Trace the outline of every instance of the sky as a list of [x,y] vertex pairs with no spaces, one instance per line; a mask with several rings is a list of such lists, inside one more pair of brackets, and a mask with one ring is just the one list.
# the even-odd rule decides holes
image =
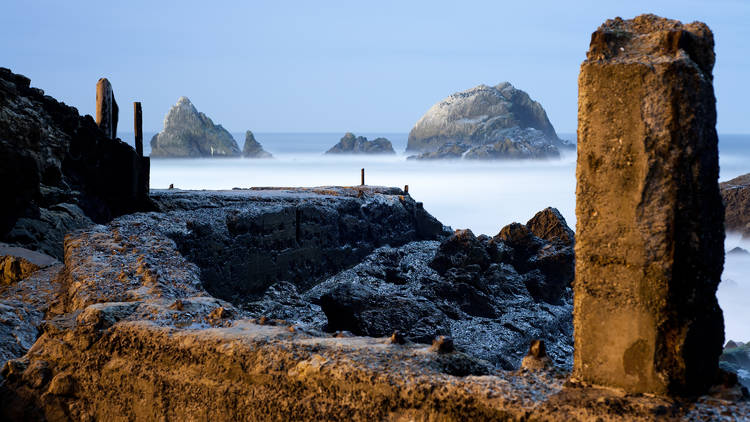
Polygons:
[[408,132],[430,106],[453,93],[479,85],[508,81],[542,104],[558,133],[575,133],[577,108],[577,75],[593,32],[605,19],[652,13],[686,22],[705,21],[714,32],[717,58],[714,78],[720,133],[750,133],[747,126],[750,66],[750,0],[611,1],[389,1],[366,2],[360,1],[131,1],[127,2],[4,0],[0,17],[0,65],[31,78],[32,85],[87,114],[94,114],[96,80],[108,77],[121,109],[119,131],[132,132],[132,101],[142,101],[144,131],[160,131],[167,112],[180,96],[188,96],[198,109],[231,131],[280,132]]

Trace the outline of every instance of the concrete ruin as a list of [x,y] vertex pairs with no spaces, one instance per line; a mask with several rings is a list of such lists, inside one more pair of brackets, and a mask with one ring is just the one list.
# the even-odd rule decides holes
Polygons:
[[105,78],[100,78],[97,83],[96,98],[96,123],[107,136],[112,139],[116,138],[119,113],[119,109],[115,99],[111,83]]
[[576,263],[574,319],[575,341],[574,376],[583,382],[623,388],[627,391],[688,396],[703,393],[716,379],[723,340],[723,317],[715,296],[723,265],[723,208],[718,188],[718,157],[715,100],[712,83],[714,59],[712,31],[701,22],[688,24],[644,14],[631,20],[609,19],[592,35],[591,44],[579,76]]

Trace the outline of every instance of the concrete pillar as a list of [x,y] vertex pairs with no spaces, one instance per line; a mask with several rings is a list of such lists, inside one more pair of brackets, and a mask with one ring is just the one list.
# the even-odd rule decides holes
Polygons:
[[114,96],[112,87],[109,81],[105,78],[100,78],[97,83],[96,96],[96,123],[105,134],[112,139],[116,138],[117,128],[119,113],[119,109]]
[[704,23],[683,24],[651,15],[643,15],[631,20],[610,19],[592,34],[591,44],[579,76],[578,147],[576,203],[577,224],[574,311],[575,346],[574,377],[586,382],[623,388],[628,391],[673,395],[692,395],[704,392],[715,379],[723,341],[723,318],[715,294],[723,267],[723,208],[718,189],[718,158],[715,101],[712,84],[714,58],[712,33]]

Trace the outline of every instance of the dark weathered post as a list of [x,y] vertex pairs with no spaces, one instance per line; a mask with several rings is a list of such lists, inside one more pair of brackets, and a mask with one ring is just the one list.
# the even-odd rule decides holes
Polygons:
[[408,194],[409,190],[409,185],[405,185],[404,188],[404,192]]
[[100,78],[97,83],[96,96],[96,122],[100,129],[110,138],[116,138],[117,128],[119,113],[119,109],[114,96],[112,87],[107,78]]
[[361,185],[364,186],[365,184],[365,170],[363,167],[361,170]]
[[142,120],[142,108],[140,102],[134,102],[134,122],[135,146],[137,153],[139,157],[143,157],[143,143]]
[[579,81],[576,210],[577,217],[574,310],[575,347],[574,377],[590,383],[618,387],[630,392],[676,395],[690,395],[704,393],[716,378],[723,340],[723,317],[715,296],[723,265],[723,208],[718,188],[718,155],[715,100],[712,84],[714,59],[712,32],[704,23],[685,24],[651,15],[643,15],[631,20],[608,20],[592,35],[590,49],[581,67]]

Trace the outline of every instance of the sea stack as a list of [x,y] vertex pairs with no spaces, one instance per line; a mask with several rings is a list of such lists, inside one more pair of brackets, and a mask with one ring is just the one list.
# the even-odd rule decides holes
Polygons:
[[422,152],[418,159],[454,158],[494,159],[511,158],[542,158],[559,157],[558,148],[568,145],[559,139],[543,108],[539,102],[532,100],[526,92],[516,88],[507,81],[494,86],[480,85],[471,89],[453,94],[432,106],[420,119],[409,133],[407,151]]
[[273,158],[272,154],[271,154],[264,150],[262,146],[255,138],[253,134],[250,130],[247,130],[245,136],[245,142],[243,147],[243,151],[242,156],[248,158]]
[[371,141],[362,136],[355,136],[352,132],[347,132],[340,140],[339,142],[328,150],[325,154],[396,154],[391,143],[388,139],[380,137]]
[[241,153],[237,143],[229,132],[220,125],[215,125],[212,120],[203,113],[198,111],[188,98],[183,96],[179,98],[177,103],[169,111],[165,118],[163,131],[155,135],[151,141],[151,157],[238,157]]
[[716,379],[723,340],[723,317],[715,295],[722,271],[724,250],[723,208],[718,187],[718,158],[715,99],[713,89],[714,41],[710,29],[701,22],[685,24],[651,15],[641,15],[631,20],[609,19],[592,35],[590,47],[579,76],[578,147],[576,205],[577,218],[574,317],[575,342],[574,377],[585,382],[622,388],[630,393],[688,396],[703,394]]

